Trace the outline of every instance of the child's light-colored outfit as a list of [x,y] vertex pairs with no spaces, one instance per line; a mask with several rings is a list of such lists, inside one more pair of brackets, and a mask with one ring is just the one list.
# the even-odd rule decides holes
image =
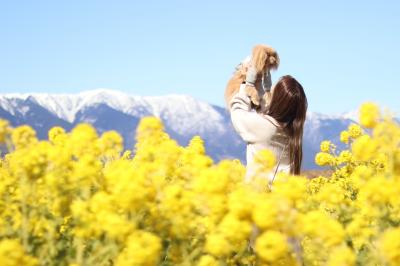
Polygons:
[[[254,156],[259,150],[267,149],[273,152],[278,160],[280,157],[280,161],[277,172],[290,172],[290,161],[288,148],[288,137],[279,124],[273,117],[257,112],[251,108],[251,101],[245,90],[246,84],[242,84],[239,91],[232,98],[229,105],[232,123],[236,131],[247,144],[246,153],[247,168],[245,181],[250,181],[256,172],[257,171],[257,167],[253,160],[254,160]],[[275,168],[272,172],[267,174],[266,178],[270,181],[274,177]]]

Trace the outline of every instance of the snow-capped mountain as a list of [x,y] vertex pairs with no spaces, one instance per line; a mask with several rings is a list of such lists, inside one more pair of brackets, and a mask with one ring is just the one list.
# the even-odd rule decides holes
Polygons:
[[[96,105],[105,104],[115,110],[131,116],[136,116],[141,117],[145,115],[154,115],[163,118],[164,122],[168,124],[174,125],[174,129],[180,133],[191,133],[190,128],[196,128],[205,129],[213,125],[222,118],[218,111],[210,105],[204,102],[198,101],[189,96],[181,95],[170,95],[162,97],[145,97],[131,96],[121,92],[107,89],[100,89],[74,94],[46,94],[42,93],[24,94],[5,94],[0,97],[0,106],[4,109],[12,114],[19,111],[17,103],[23,101],[31,101],[39,105],[57,117],[73,124],[79,112],[85,109]],[[23,113],[27,112],[26,108],[19,110]],[[221,132],[221,127],[217,128]]]
[[[14,127],[23,124],[29,124],[36,130],[40,138],[46,138],[48,129],[57,125],[69,130],[77,124],[84,122],[90,123],[95,126],[99,133],[109,130],[117,130],[124,138],[126,148],[132,148],[134,143],[134,132],[139,121],[142,117],[152,115],[159,117],[164,123],[167,132],[182,145],[186,145],[193,135],[200,135],[205,141],[207,152],[217,161],[224,158],[238,158],[245,161],[245,145],[233,129],[228,112],[224,108],[201,101],[185,95],[172,95],[153,97],[145,97],[130,95],[117,91],[105,89],[100,89],[74,94],[47,94],[43,93],[5,94],[0,95],[0,117],[9,120]],[[304,137],[304,168],[309,169],[316,168],[314,161],[315,154],[319,149],[320,142],[326,138],[338,143],[338,135],[353,121],[354,113],[333,116],[329,116],[315,113],[309,113],[306,121]]]

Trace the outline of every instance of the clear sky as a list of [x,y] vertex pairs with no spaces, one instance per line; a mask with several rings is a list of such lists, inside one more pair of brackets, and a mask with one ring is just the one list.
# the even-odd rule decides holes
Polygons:
[[128,0],[124,1],[78,0],[59,1],[29,0],[0,0],[0,93],[13,92],[42,92],[69,93],[98,88],[110,88],[137,95],[187,94],[199,99],[222,106],[224,88],[235,66],[250,52],[253,45],[259,43],[269,44],[277,49],[281,58],[281,68],[273,74],[273,81],[286,74],[290,74],[297,78],[306,90],[310,110],[325,113],[338,113],[356,109],[363,101],[372,100],[395,111],[400,112],[400,1],[284,1],[251,1],[247,0],[215,1],[142,1]]

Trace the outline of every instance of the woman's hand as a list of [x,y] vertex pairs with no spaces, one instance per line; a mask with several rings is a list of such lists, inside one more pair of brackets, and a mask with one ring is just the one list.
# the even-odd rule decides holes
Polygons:
[[248,85],[245,86],[245,90],[246,94],[250,97],[252,103],[256,106],[260,106],[261,99],[260,98],[259,94],[257,90],[254,86]]

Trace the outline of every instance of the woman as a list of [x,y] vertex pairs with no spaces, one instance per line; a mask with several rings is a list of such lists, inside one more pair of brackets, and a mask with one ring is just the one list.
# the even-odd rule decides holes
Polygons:
[[276,172],[286,172],[296,175],[300,174],[302,159],[302,147],[303,129],[308,105],[306,96],[300,83],[293,77],[288,75],[282,77],[273,88],[270,93],[269,91],[261,92],[269,96],[266,106],[260,110],[253,110],[250,99],[246,92],[245,88],[246,84],[242,84],[238,93],[233,96],[230,102],[230,107],[231,119],[234,127],[237,132],[247,143],[247,150],[246,154],[247,164],[246,181],[250,181],[257,171],[255,163],[253,161],[254,155],[259,151],[265,149],[271,150],[275,155],[278,162],[276,168],[272,172],[268,174],[267,178],[272,182]]

